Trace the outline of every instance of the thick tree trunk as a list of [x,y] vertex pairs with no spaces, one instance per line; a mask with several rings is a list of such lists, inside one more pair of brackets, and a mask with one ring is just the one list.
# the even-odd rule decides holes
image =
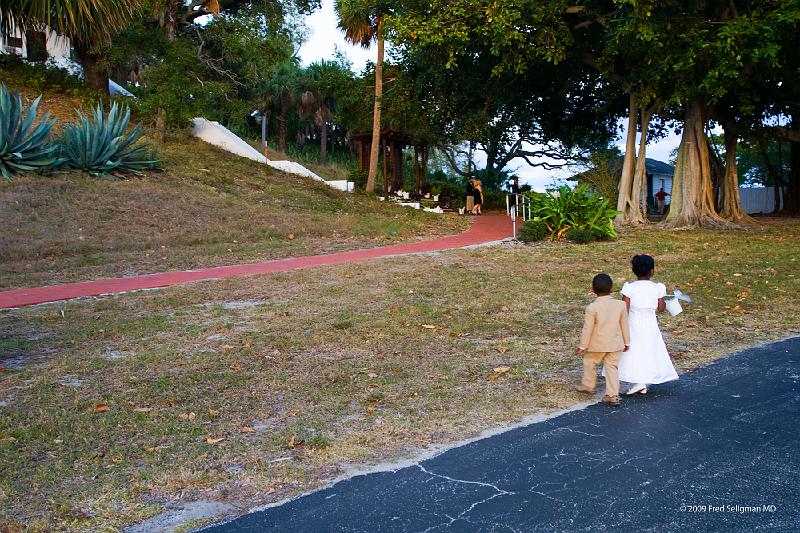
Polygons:
[[629,222],[638,223],[645,223],[648,221],[646,212],[647,208],[646,203],[647,199],[646,190],[647,183],[646,170],[646,147],[648,140],[648,132],[649,124],[656,108],[652,107],[650,109],[640,109],[641,125],[641,130],[639,148],[636,160],[633,181],[631,189],[631,201],[627,217]]
[[736,159],[736,155],[738,143],[738,133],[735,127],[730,124],[724,126],[725,148],[725,166],[724,177],[720,186],[720,216],[725,219],[738,224],[754,222],[752,218],[743,211],[741,207],[739,188],[738,168]]
[[617,216],[617,222],[635,222],[631,219],[631,215],[636,213],[635,206],[632,196],[632,188],[634,176],[635,158],[636,147],[635,147],[637,123],[638,123],[638,107],[636,93],[630,93],[628,127],[626,141],[626,147],[621,177],[619,185],[619,192],[617,204],[617,210],[623,213]]
[[108,95],[108,74],[99,64],[96,56],[92,53],[88,47],[76,43],[74,46],[75,52],[83,68],[83,75],[85,83],[92,88],[102,92]]
[[713,193],[708,151],[708,142],[704,130],[705,120],[702,103],[695,101],[685,103],[685,119],[681,142],[679,146],[671,196],[670,210],[664,222],[667,227],[676,228],[692,227],[733,228],[734,225],[723,220],[714,211]]
[[328,133],[328,127],[327,122],[323,122],[323,123],[320,129],[320,160],[319,158],[320,165],[325,165],[327,162],[327,155]]
[[[789,181],[784,200],[784,213],[791,215],[800,215],[800,142],[796,141],[790,141],[790,166]],[[791,126],[792,130],[800,130],[800,112],[792,112],[792,122]]]
[[379,20],[377,32],[377,38],[378,56],[375,68],[375,89],[371,153],[369,169],[366,187],[366,192],[370,193],[374,192],[375,188],[378,164],[380,139],[381,121],[381,102],[383,82],[384,40],[381,34],[382,28]]

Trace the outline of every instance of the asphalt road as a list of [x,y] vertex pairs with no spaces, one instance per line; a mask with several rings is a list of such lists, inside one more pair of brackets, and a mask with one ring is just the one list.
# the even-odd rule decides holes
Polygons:
[[703,532],[800,531],[800,337],[738,353],[681,377],[679,381],[651,388],[647,395],[624,400],[617,410],[600,404],[462,446],[434,458],[397,471],[358,476],[304,497],[209,528],[204,532],[461,532],[648,531]]

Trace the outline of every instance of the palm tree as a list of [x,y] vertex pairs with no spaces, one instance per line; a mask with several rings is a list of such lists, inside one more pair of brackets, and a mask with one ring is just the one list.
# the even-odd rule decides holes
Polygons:
[[381,120],[381,107],[380,100],[382,96],[383,84],[384,43],[383,30],[383,17],[389,13],[389,4],[378,0],[335,0],[335,7],[339,20],[338,27],[345,32],[345,38],[354,44],[369,48],[373,40],[377,40],[377,60],[375,68],[375,87],[372,138],[369,169],[366,187],[367,192],[374,192],[376,180],[379,155]]
[[140,9],[140,0],[1,0],[0,5],[0,31],[4,35],[14,34],[15,28],[28,29],[46,25],[72,41],[76,53],[84,69],[84,79],[90,86],[107,92],[107,73],[98,63],[97,58],[90,50],[94,46],[108,41],[113,33],[126,27],[130,21]]
[[269,80],[267,83],[268,91],[279,104],[278,126],[279,148],[280,152],[286,152],[286,142],[288,114],[294,103],[300,90],[301,84],[301,73],[299,68],[294,61],[290,61],[278,64],[273,69]]
[[314,123],[318,127],[320,134],[320,156],[319,161],[322,166],[327,163],[328,127],[337,106],[337,95],[344,89],[352,74],[336,61],[321,60],[308,66],[306,72],[308,79],[308,89],[303,96],[304,116],[313,116]]

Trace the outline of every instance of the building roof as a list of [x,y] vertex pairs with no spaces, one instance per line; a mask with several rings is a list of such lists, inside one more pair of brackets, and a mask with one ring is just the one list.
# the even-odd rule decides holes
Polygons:
[[647,173],[654,174],[668,174],[673,175],[675,170],[673,166],[668,164],[661,161],[650,158],[646,158],[646,169]]

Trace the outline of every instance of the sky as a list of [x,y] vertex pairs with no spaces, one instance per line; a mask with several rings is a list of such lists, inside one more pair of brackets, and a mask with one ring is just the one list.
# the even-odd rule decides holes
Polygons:
[[345,41],[343,32],[337,28],[337,20],[334,10],[334,0],[323,0],[321,9],[308,16],[305,21],[308,28],[308,38],[299,51],[299,56],[304,65],[307,65],[321,59],[333,59],[337,48],[345,53],[352,63],[352,69],[357,73],[362,71],[368,60],[375,61],[376,52],[373,48],[365,49]]
[[[308,28],[308,38],[298,53],[303,64],[307,65],[321,59],[333,59],[337,49],[341,50],[352,63],[352,69],[357,73],[362,71],[368,60],[375,61],[375,48],[365,49],[345,41],[343,33],[337,28],[337,20],[334,10],[334,0],[323,0],[321,9],[306,18],[306,24]],[[560,179],[581,171],[580,169],[562,170],[545,170],[539,167],[531,167],[521,160],[511,162],[508,169],[514,171],[520,178],[521,183],[531,185],[534,190],[543,191]],[[665,138],[655,143],[647,144],[647,157],[665,162],[669,161],[671,151],[678,146],[680,138],[672,133]],[[625,134],[623,130],[617,144],[624,151]]]

